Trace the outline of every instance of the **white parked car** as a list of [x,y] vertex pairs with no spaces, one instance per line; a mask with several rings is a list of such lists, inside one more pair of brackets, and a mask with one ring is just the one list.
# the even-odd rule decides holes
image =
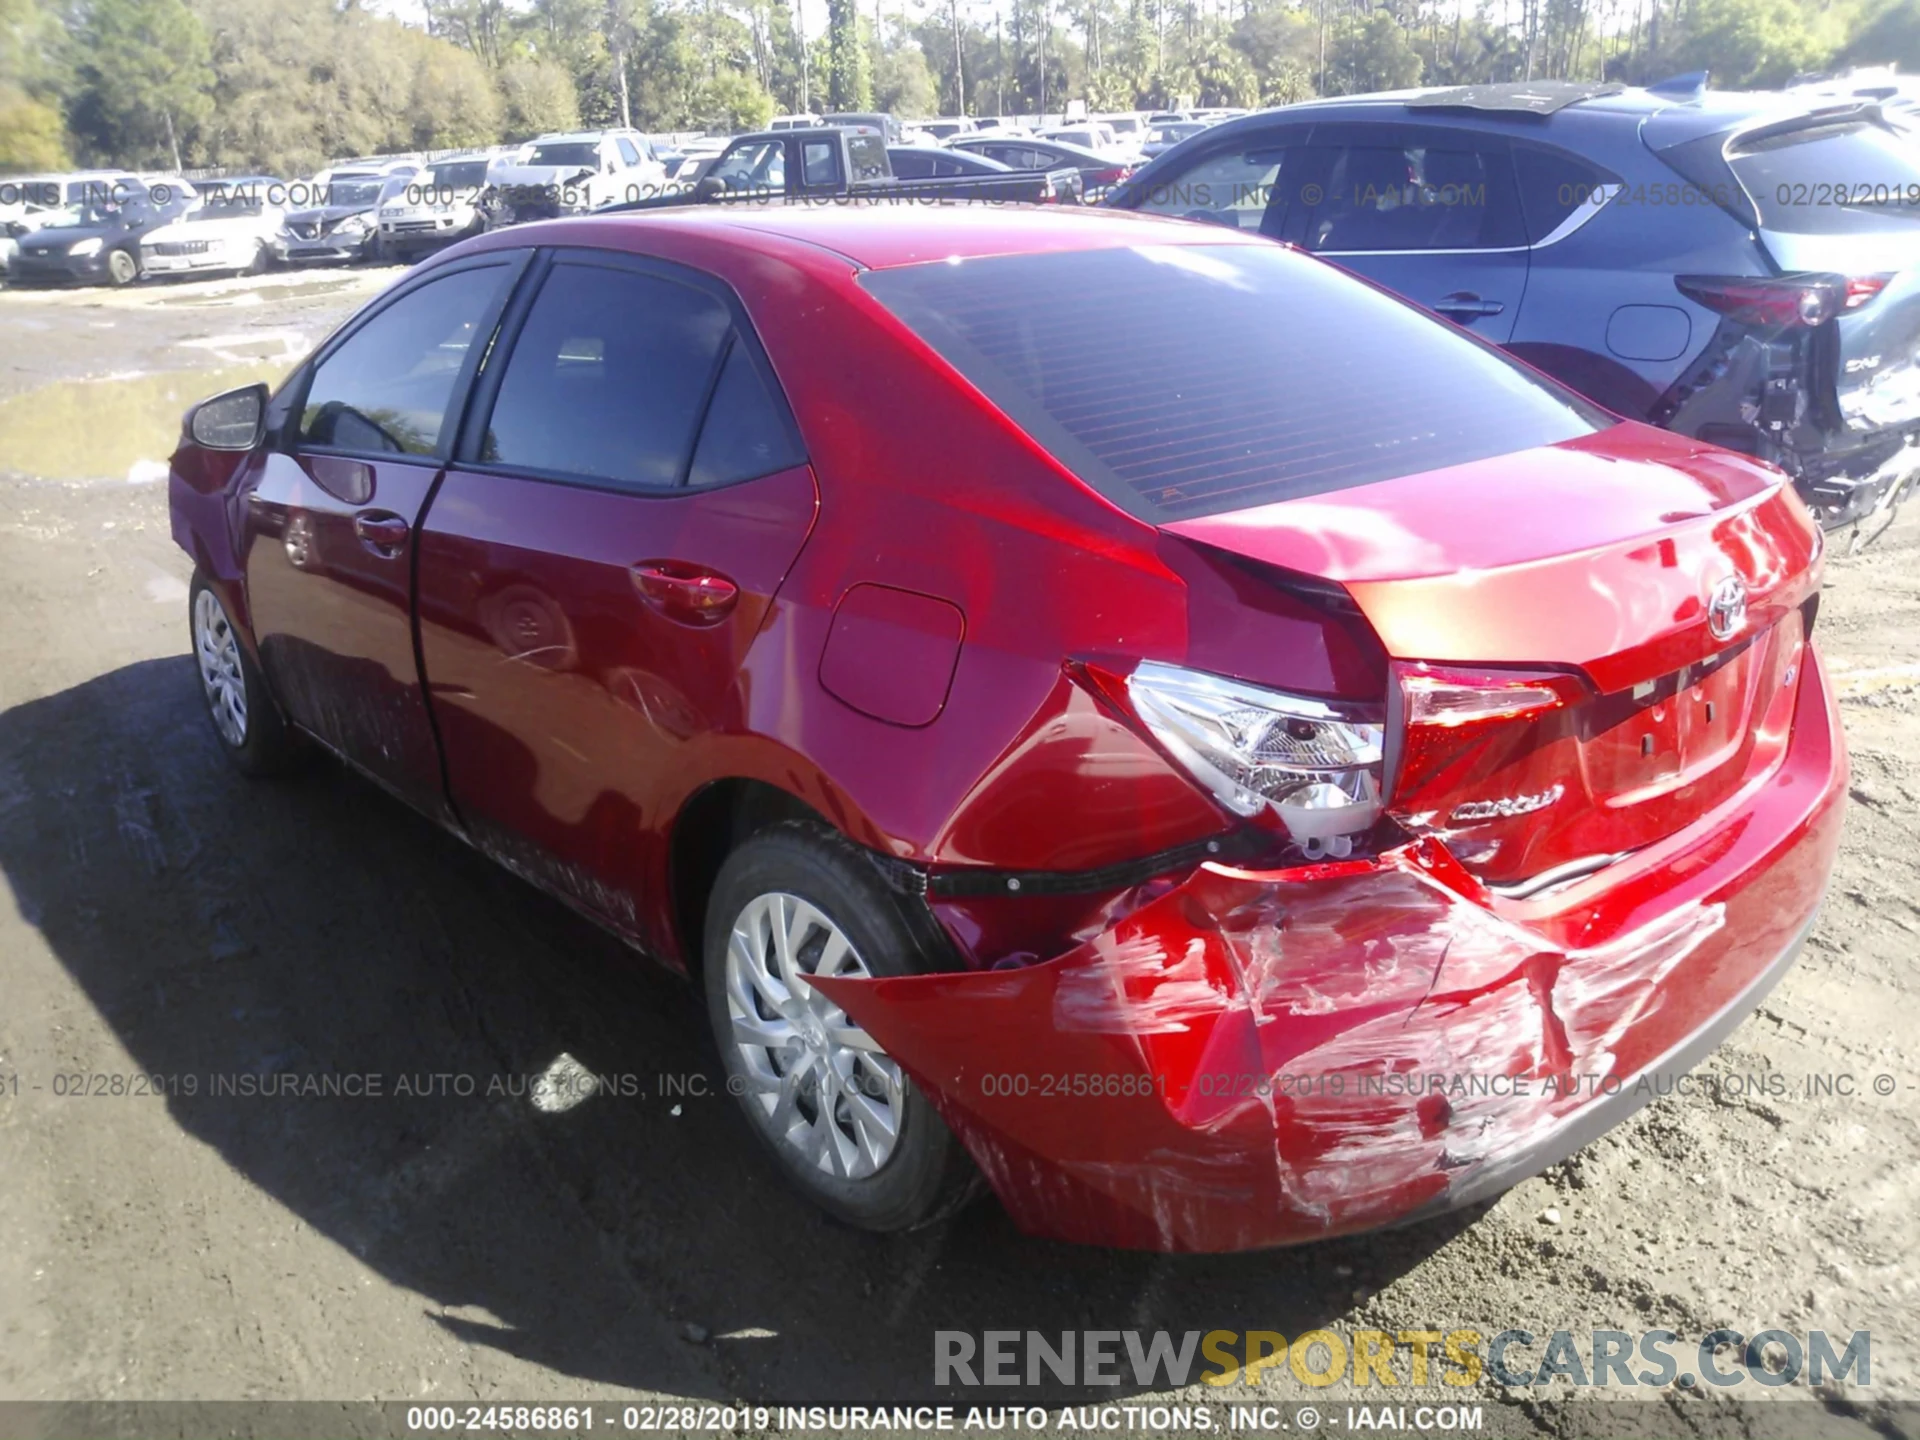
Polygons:
[[651,198],[663,193],[667,180],[666,169],[646,136],[632,129],[545,135],[523,147],[510,161],[496,164],[491,176],[499,218],[503,223],[581,213],[607,205]]
[[1069,126],[1043,130],[1039,134],[1039,138],[1081,147],[1112,159],[1118,164],[1137,165],[1145,160],[1138,146],[1118,138],[1110,127],[1102,122],[1088,121]]
[[495,159],[483,152],[437,160],[386,199],[377,212],[382,247],[387,256],[408,263],[429,251],[478,233],[486,227],[485,200]]
[[249,177],[201,183],[199,201],[181,217],[148,232],[141,238],[141,269],[147,275],[258,273],[283,256],[281,234],[285,219],[284,206],[275,202],[285,195],[285,182],[269,177]]
[[960,135],[975,133],[977,126],[971,117],[942,117],[916,122],[916,128],[931,138],[930,143],[943,144]]
[[817,127],[822,123],[820,116],[810,113],[775,115],[766,128],[774,131]]

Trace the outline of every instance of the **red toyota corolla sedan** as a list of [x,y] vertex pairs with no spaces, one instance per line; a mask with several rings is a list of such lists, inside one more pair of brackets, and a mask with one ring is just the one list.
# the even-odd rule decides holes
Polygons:
[[457,246],[367,305],[284,383],[216,397],[193,410],[170,478],[174,534],[196,561],[190,630],[216,735],[243,770],[264,774],[317,743],[534,883],[704,984],[719,1052],[749,1124],[800,1190],[853,1225],[900,1230],[944,1213],[981,1174],[1028,1232],[1114,1245],[1201,1251],[1279,1245],[1373,1227],[1484,1198],[1574,1150],[1706,1055],[1780,976],[1815,917],[1840,835],[1846,764],[1833,699],[1812,642],[1821,539],[1780,474],[1747,458],[1606,415],[1467,335],[1314,259],[1260,239],[1136,215],[912,208],[606,216],[515,228]]

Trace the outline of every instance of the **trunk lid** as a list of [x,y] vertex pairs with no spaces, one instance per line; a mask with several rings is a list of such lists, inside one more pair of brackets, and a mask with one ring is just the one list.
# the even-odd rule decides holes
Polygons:
[[1818,585],[1819,532],[1778,473],[1744,457],[1642,426],[1625,424],[1591,437],[1478,463],[1165,527],[1192,540],[1344,585],[1394,661],[1388,811],[1410,831],[1437,836],[1486,883],[1523,890],[1553,872],[1598,862],[1680,830],[1778,762],[1803,658],[1806,612]]

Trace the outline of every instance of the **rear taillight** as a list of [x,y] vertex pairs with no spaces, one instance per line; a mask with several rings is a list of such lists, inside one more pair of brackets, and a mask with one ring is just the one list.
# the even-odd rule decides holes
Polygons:
[[1771,328],[1817,327],[1842,313],[1857,309],[1873,300],[1891,279],[1886,275],[1848,277],[1837,274],[1801,274],[1770,278],[1723,276],[1678,276],[1675,281],[1678,290],[1698,303],[1739,322]]
[[1131,172],[1128,166],[1113,166],[1093,173],[1088,183],[1096,185],[1117,185],[1126,179]]
[[1893,277],[1889,274],[1850,277],[1847,281],[1844,308],[1849,311],[1860,308],[1878,296]]
[[[1583,683],[1571,675],[1548,672],[1484,672],[1397,662],[1392,668],[1402,703],[1403,725],[1393,783],[1394,812],[1423,809],[1421,796],[1439,781],[1441,789],[1451,790],[1469,768],[1482,771],[1508,764],[1536,743],[1536,724],[1551,713],[1579,703],[1588,693]],[[1521,808],[1489,811],[1489,815],[1526,813]],[[1524,794],[1514,799],[1514,806],[1527,804]]]
[[1128,704],[1160,745],[1231,812],[1250,819],[1271,813],[1311,858],[1350,854],[1354,836],[1371,828],[1381,813],[1384,728],[1382,716],[1158,662],[1142,662],[1125,681]]

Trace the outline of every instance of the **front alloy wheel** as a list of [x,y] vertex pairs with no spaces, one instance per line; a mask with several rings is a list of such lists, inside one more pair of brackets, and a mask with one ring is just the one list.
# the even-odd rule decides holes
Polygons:
[[874,1174],[890,1160],[898,1140],[904,1097],[902,1073],[870,1036],[809,981],[816,976],[870,976],[870,971],[842,930],[815,906],[795,895],[774,892],[754,898],[734,921],[726,957],[726,999],[740,1073],[747,1085],[748,1112],[775,1147],[786,1149],[799,1164],[842,1179],[861,1180]]
[[205,696],[215,728],[229,746],[240,750],[248,739],[246,683],[239,642],[222,604],[211,589],[201,588],[194,597],[193,620],[195,651]]
[[189,592],[190,639],[207,713],[225,754],[245,775],[264,776],[290,770],[304,757],[301,742],[284,720],[218,594],[203,574],[195,573]]

